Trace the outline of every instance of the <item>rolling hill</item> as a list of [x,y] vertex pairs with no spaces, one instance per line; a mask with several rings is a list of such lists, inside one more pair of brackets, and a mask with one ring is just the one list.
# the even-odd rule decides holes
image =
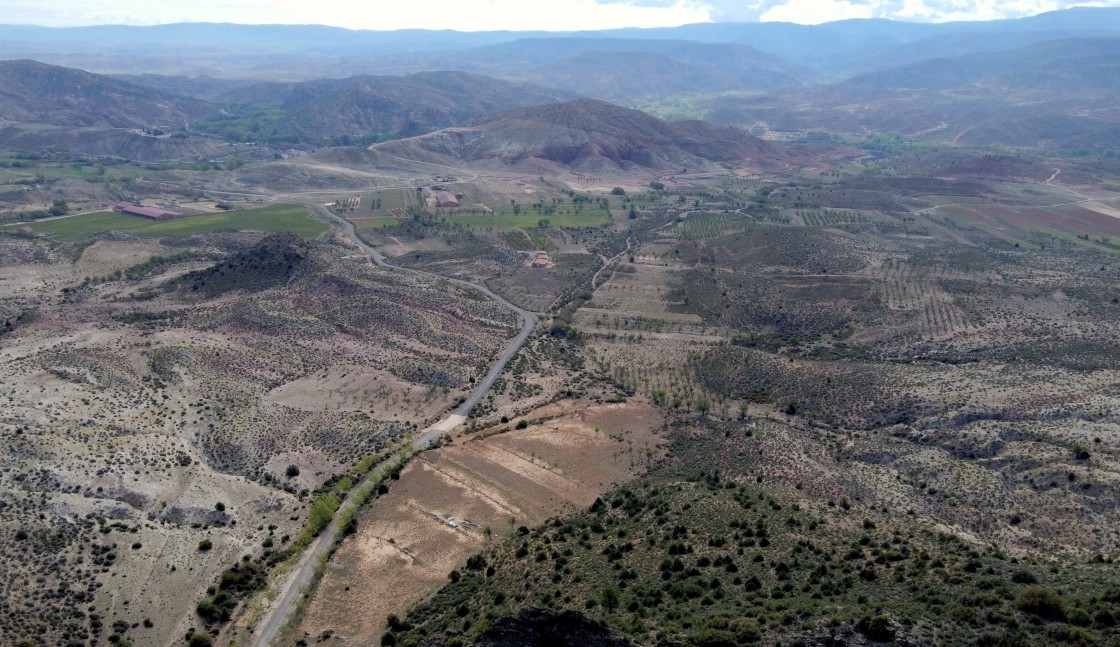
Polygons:
[[771,146],[739,129],[700,122],[668,122],[638,111],[593,99],[571,101],[510,111],[462,128],[445,129],[428,135],[376,145],[370,150],[381,155],[446,164],[471,163],[501,164],[527,170],[568,170],[584,174],[605,175],[710,169],[722,163],[766,162],[774,155]]
[[218,109],[204,102],[175,96],[89,72],[50,65],[30,60],[0,61],[0,115],[4,121],[71,127],[143,128],[148,127],[176,128],[193,119],[218,114]]
[[[220,99],[233,105],[230,116],[199,123],[197,130],[232,139],[293,139],[313,142],[342,137],[367,137],[374,140],[420,135],[441,128],[458,125],[509,109],[557,101],[568,97],[563,92],[461,72],[425,72],[402,77],[361,76],[342,79],[324,79],[293,83],[269,82],[242,87],[222,95]],[[262,108],[270,110],[262,115]]]

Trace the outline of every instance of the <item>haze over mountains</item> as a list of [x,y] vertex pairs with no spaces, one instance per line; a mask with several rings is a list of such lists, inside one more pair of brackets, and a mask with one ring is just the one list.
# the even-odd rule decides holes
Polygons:
[[[478,71],[478,65],[493,63],[491,47],[524,39],[538,39],[543,59],[577,55],[581,51],[612,49],[586,42],[597,39],[628,39],[650,41],[683,41],[745,45],[829,75],[856,73],[939,56],[1001,50],[1053,39],[1118,33],[1120,8],[1075,8],[1020,19],[945,23],[911,23],[883,20],[849,20],[810,26],[786,23],[705,23],[670,28],[609,30],[577,33],[549,32],[359,31],[320,26],[250,25],[186,23],[147,27],[115,26],[56,28],[0,24],[0,58],[24,57],[106,73],[153,73],[267,78],[302,79],[443,69]],[[552,47],[562,47],[562,55],[546,53]],[[578,48],[562,42],[577,36]],[[636,51],[649,51],[657,46],[651,43]],[[671,42],[660,53],[671,55]]]
[[767,98],[718,97],[702,103],[710,120],[748,126],[760,123],[781,130],[812,129],[869,133],[888,132],[925,140],[1016,146],[1120,146],[1120,110],[1116,107],[1120,92],[1120,38],[1085,38],[1048,41],[1009,51],[930,60],[859,75],[838,83],[778,94]]
[[[37,58],[5,62],[0,69],[0,144],[131,158],[188,157],[212,152],[215,140],[295,145],[368,144],[470,124],[502,112],[581,97],[605,99],[674,118],[704,119],[788,139],[824,129],[857,137],[879,132],[934,141],[1014,146],[1109,147],[1120,145],[1116,104],[1120,22],[1119,9],[1074,9],[1017,20],[938,24],[859,20],[809,26],[778,23],[689,25],[673,28],[559,34],[531,32],[369,32],[320,27],[181,24],[152,27],[113,26],[61,29],[0,25],[0,56]],[[522,138],[504,145],[519,155],[540,147],[520,129],[498,130]],[[52,129],[86,128],[81,141]],[[153,142],[137,139],[155,132],[165,141]],[[80,66],[84,71],[48,65],[42,61]],[[661,159],[687,161],[675,153]],[[626,161],[609,151],[605,159]]]

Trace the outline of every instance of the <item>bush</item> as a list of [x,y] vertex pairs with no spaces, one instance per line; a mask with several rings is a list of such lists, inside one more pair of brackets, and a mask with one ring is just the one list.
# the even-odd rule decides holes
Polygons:
[[610,191],[611,195],[620,196],[625,196],[626,192],[624,188],[616,186]]
[[731,631],[723,629],[717,629],[708,627],[701,630],[693,634],[691,642],[699,647],[734,647],[738,644],[734,635]]
[[890,615],[886,614],[871,614],[865,616],[859,620],[856,626],[857,630],[871,641],[884,642],[892,641],[895,636],[895,631],[893,627]]
[[1012,582],[1019,584],[1033,584],[1037,583],[1037,579],[1032,572],[1025,570],[1016,570],[1011,577]]
[[204,539],[199,542],[198,547],[198,551],[208,551],[212,549],[213,545],[211,539]]
[[1019,595],[1017,605],[1021,611],[1047,619],[1064,619],[1064,600],[1055,591],[1039,586],[1030,586]]

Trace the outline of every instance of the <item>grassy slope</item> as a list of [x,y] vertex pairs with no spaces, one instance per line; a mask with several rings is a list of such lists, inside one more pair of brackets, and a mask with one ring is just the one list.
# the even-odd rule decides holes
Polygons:
[[269,232],[290,232],[307,239],[313,238],[330,228],[327,224],[311,219],[308,214],[308,210],[305,206],[280,204],[245,211],[200,215],[169,221],[158,222],[114,212],[101,212],[32,223],[19,223],[3,228],[10,231],[27,225],[38,233],[52,233],[59,241],[74,241],[105,231],[118,231],[140,236],[159,236],[186,235],[225,230],[253,229]]

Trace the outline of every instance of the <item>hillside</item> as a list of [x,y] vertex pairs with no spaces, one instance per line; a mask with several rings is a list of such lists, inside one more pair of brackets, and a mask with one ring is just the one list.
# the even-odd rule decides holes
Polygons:
[[772,147],[742,130],[699,122],[668,122],[638,111],[593,99],[571,101],[510,111],[463,128],[449,129],[416,138],[376,145],[370,150],[391,156],[425,160],[442,159],[445,163],[484,162],[517,165],[527,169],[544,166],[589,174],[615,174],[636,171],[652,172],[708,169],[720,163],[754,162],[763,163],[773,156]]
[[374,140],[417,135],[464,123],[505,110],[555,101],[565,97],[563,92],[461,72],[425,72],[402,77],[361,76],[342,79],[320,79],[299,83],[266,82],[235,89],[221,96],[219,100],[240,105],[230,108],[231,115],[197,124],[199,130],[227,138],[244,140],[257,138],[313,141],[347,136],[364,137]]
[[85,127],[138,128],[148,127],[177,128],[194,119],[216,115],[219,110],[201,101],[174,96],[100,75],[28,60],[0,61],[0,113],[5,121],[43,124],[68,127]]
[[[678,432],[673,455],[646,476],[599,499],[589,509],[530,529],[525,527],[468,560],[445,587],[402,617],[391,616],[382,645],[477,646],[534,645],[684,645],[702,647],[764,644],[845,645],[977,645],[1094,644],[1116,638],[1117,593],[1109,578],[1115,568],[1101,564],[1052,567],[965,542],[936,525],[903,513],[892,514],[837,497],[824,502],[775,485],[758,455],[777,425],[755,419],[749,424],[714,424]],[[1039,644],[1024,635],[1023,626],[1044,634]],[[543,643],[534,637],[554,631],[564,638]]]
[[249,292],[257,292],[286,284],[299,271],[310,255],[310,244],[292,233],[284,232],[267,236],[250,249],[239,253],[211,267],[191,272],[173,282],[174,286],[212,298],[234,290],[245,290]]

